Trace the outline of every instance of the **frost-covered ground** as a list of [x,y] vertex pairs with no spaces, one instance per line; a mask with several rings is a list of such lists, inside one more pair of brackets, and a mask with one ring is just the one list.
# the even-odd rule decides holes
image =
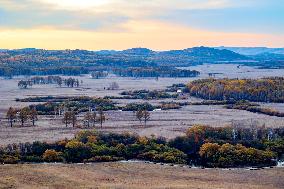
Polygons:
[[208,76],[209,73],[216,73],[215,77],[218,78],[252,78],[273,77],[278,76],[283,77],[284,75],[284,69],[259,69],[255,67],[246,66],[242,66],[237,64],[202,64],[204,65],[190,66],[185,69],[196,70],[202,73],[200,75],[199,77],[203,78]]
[[[61,139],[66,137],[70,138],[80,129],[66,128],[60,118],[46,117],[40,117],[36,127],[12,128],[8,127],[5,118],[5,113],[10,106],[17,107],[23,107],[30,103],[22,103],[14,101],[17,98],[24,98],[34,96],[80,96],[84,95],[89,96],[98,96],[102,97],[108,95],[115,96],[124,90],[157,89],[164,89],[168,86],[178,83],[186,83],[195,79],[208,77],[208,73],[220,73],[216,77],[240,77],[258,78],[272,76],[284,76],[284,70],[277,70],[259,69],[248,67],[242,67],[238,68],[237,65],[221,65],[204,65],[192,67],[202,72],[199,78],[161,78],[157,81],[152,78],[146,79],[124,78],[111,76],[105,79],[92,79],[87,75],[77,78],[84,81],[81,88],[60,88],[55,85],[38,85],[34,86],[30,89],[19,89],[17,86],[17,81],[24,78],[15,78],[11,80],[0,79],[0,117],[2,118],[0,122],[0,138],[1,144],[5,144],[15,142],[30,142],[36,140],[46,140],[48,141]],[[151,118],[146,127],[142,126],[135,118],[132,112],[127,112],[113,111],[107,112],[107,119],[102,130],[118,132],[134,132],[143,135],[149,136],[153,134],[170,138],[183,134],[186,129],[194,124],[206,124],[214,126],[223,126],[231,124],[231,123],[248,126],[252,124],[264,125],[272,127],[284,127],[284,118],[270,116],[239,110],[231,110],[225,109],[221,106],[187,106],[177,110],[172,110],[151,112]],[[284,112],[284,105],[277,103],[261,103],[265,107],[270,107]],[[120,85],[120,90],[104,90],[114,81]],[[132,102],[146,102],[142,100],[125,100],[114,100],[121,104],[126,104]],[[186,101],[200,101],[200,99],[189,97]],[[161,102],[153,99],[150,103],[155,104]],[[172,99],[168,99],[164,101],[172,101]],[[81,124],[79,120],[78,124]]]

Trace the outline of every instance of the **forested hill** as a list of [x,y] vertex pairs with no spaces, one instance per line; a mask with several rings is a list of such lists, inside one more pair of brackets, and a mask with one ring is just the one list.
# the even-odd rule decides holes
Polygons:
[[159,51],[155,51],[145,48],[134,48],[121,51],[110,51],[106,50],[100,51],[74,50],[48,50],[28,48],[29,49],[7,50],[0,50],[0,65],[12,63],[19,63],[36,66],[55,65],[58,63],[71,66],[94,65],[119,65],[123,63],[125,65],[135,66],[141,62],[160,65],[167,64],[175,65],[201,63],[211,63],[217,61],[229,61],[246,60],[250,59],[247,57],[228,50],[221,50],[205,47],[195,47],[182,50]]
[[134,48],[121,51],[99,51],[99,54],[112,55],[117,57],[122,56],[134,58],[141,58],[141,59],[153,62],[159,65],[171,64],[172,65],[190,65],[198,63],[213,63],[217,61],[237,61],[250,60],[250,58],[246,56],[224,49],[219,50],[214,48],[204,47],[196,47],[179,50],[159,51],[155,51],[145,48]]
[[100,51],[74,50],[47,50],[30,48],[24,49],[10,50],[0,49],[0,76],[19,75],[31,75],[36,74],[40,75],[53,74],[60,74],[75,75],[87,73],[94,70],[107,70],[115,68],[144,67],[153,67],[168,66],[172,67],[183,66],[206,63],[213,63],[219,61],[237,61],[248,60],[248,57],[238,54],[228,50],[221,50],[205,47],[195,47],[182,50],[160,51],[155,51],[145,48],[134,48],[121,51],[107,50]]
[[0,49],[0,76],[10,75],[49,74],[61,74],[74,75],[86,73],[95,70],[107,70],[115,68],[144,67],[155,67],[166,66],[170,67],[187,66],[206,63],[210,63],[231,62],[240,64],[253,65],[265,67],[269,67],[273,66],[275,68],[281,67],[282,63],[281,57],[277,56],[278,57],[277,61],[271,60],[267,61],[261,61],[264,56],[265,60],[266,60],[269,55],[263,56],[255,56],[256,57],[242,55],[226,49],[220,49],[205,47],[195,47],[182,50],[155,51],[145,48],[134,48],[121,51],[107,50],[98,51],[78,50],[47,50],[30,48],[24,49],[10,50]]

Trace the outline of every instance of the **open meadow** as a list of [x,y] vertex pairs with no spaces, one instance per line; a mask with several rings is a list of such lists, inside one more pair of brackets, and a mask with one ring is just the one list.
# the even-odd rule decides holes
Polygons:
[[141,163],[125,163],[117,162],[115,163],[76,164],[38,164],[8,165],[0,166],[0,188],[25,188],[30,189],[53,188],[63,189],[72,188],[135,188],[140,189],[153,188],[160,189],[164,188],[213,189],[217,188],[220,189],[280,189],[284,187],[284,168],[270,168],[257,170],[239,169],[204,169],[165,165]]
[[[273,75],[282,76],[284,72],[277,70],[273,73],[274,69],[258,69],[249,67],[239,68],[235,65],[222,65],[206,65],[192,67],[200,71],[202,76],[194,78],[159,78],[159,81],[152,78],[142,78],[138,79],[134,78],[110,76],[102,79],[93,79],[88,75],[75,77],[83,81],[82,86],[75,88],[59,87],[55,84],[47,85],[36,85],[28,89],[22,89],[18,88],[17,83],[21,78],[16,77],[10,80],[0,79],[0,116],[1,120],[0,125],[0,136],[2,144],[6,144],[24,142],[31,142],[36,140],[45,141],[53,141],[65,138],[71,138],[80,128],[65,127],[61,117],[49,115],[40,115],[35,127],[26,126],[26,127],[15,126],[13,129],[9,127],[5,117],[7,111],[10,106],[18,108],[36,103],[26,102],[16,102],[16,98],[23,98],[41,96],[92,96],[96,97],[113,96],[120,96],[121,91],[139,90],[143,89],[152,90],[162,90],[173,84],[182,83],[187,83],[193,80],[208,77],[208,73],[216,71],[226,77],[228,71],[232,73],[231,75],[233,79],[236,74],[240,74],[248,72],[252,78],[260,78]],[[216,127],[236,124],[247,126],[254,124],[261,126],[264,125],[270,127],[284,127],[284,118],[249,112],[244,110],[226,109],[221,105],[188,105],[179,109],[155,111],[152,111],[146,127],[141,125],[132,111],[125,111],[113,110],[105,112],[107,119],[102,128],[95,126],[99,130],[117,132],[119,133],[126,132],[136,133],[143,136],[151,136],[152,134],[169,138],[173,138],[180,135],[184,135],[185,130],[195,124],[204,124]],[[168,99],[156,100],[128,99],[114,99],[113,101],[119,105],[123,105],[135,102],[139,103],[148,102],[152,104],[157,104],[162,101],[167,102],[199,102],[203,100],[188,95],[185,99]],[[269,107],[284,113],[283,104],[279,103],[261,103],[262,107]],[[120,89],[112,90],[105,89],[113,82],[117,82]],[[83,115],[79,115],[78,120],[83,119]],[[221,78],[221,75],[216,76]],[[78,125],[82,124],[79,121]]]

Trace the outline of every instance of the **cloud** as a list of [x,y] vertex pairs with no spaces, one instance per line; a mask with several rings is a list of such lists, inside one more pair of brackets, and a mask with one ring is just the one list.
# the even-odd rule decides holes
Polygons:
[[[79,48],[96,49],[98,43],[103,48],[107,48],[112,49],[110,44],[113,44],[113,48],[122,48],[134,46],[141,46],[152,47],[157,49],[164,48],[169,48],[171,44],[173,48],[184,48],[196,45],[224,45],[231,43],[231,45],[242,44],[260,44],[262,39],[263,44],[279,46],[283,46],[284,20],[283,10],[284,6],[279,0],[272,0],[268,1],[264,0],[210,0],[0,0],[0,29],[1,35],[5,34],[8,39],[1,37],[1,44],[9,45],[7,40],[9,39],[13,45],[19,46],[32,44],[37,47],[51,48],[51,40],[53,43],[54,47],[66,48],[70,47]],[[17,45],[12,35],[21,42]],[[25,43],[29,39],[34,43]]]
[[138,10],[140,12],[146,9],[150,9],[154,8],[155,10],[162,9],[160,10],[169,9],[178,9],[182,8],[191,9],[203,9],[222,8],[231,5],[231,0],[142,0],[144,1],[138,0],[130,0],[132,1],[126,0],[79,0],[81,1],[75,0],[37,0],[36,2],[40,1],[41,2],[49,5],[53,5],[53,8],[60,9],[76,10],[81,9],[92,9],[96,7],[101,7],[99,8],[105,9],[120,10],[117,8],[121,7],[129,9],[129,8]]
[[16,29],[25,28],[33,28],[46,27],[62,29],[79,30],[77,29],[86,30],[95,30],[110,29],[112,25],[114,30],[117,29],[119,24],[129,19],[125,16],[117,14],[114,12],[102,13],[104,12],[93,12],[91,13],[80,10],[60,10],[56,9],[51,5],[47,5],[40,3],[33,2],[32,0],[21,0],[22,3],[19,4],[20,0],[12,0],[10,1],[4,0],[0,2],[0,28],[12,28]]
[[230,46],[234,45],[239,46],[283,46],[284,35],[254,34],[256,33],[237,33],[213,32],[186,27],[178,25],[154,21],[142,20],[138,21],[128,21],[121,26],[126,32],[98,31],[67,30],[48,28],[5,30],[0,31],[1,48],[19,48],[32,47],[50,49],[87,49],[91,50],[110,49],[125,49],[133,47],[147,47],[157,50],[180,49],[196,46],[204,45],[209,46],[222,46],[220,45]]
[[175,23],[190,27],[216,31],[225,31],[230,32],[234,31],[243,32],[276,32],[281,33],[284,29],[284,19],[283,6],[276,0],[272,0],[268,2],[264,0],[166,0],[93,0],[0,0],[0,27],[15,28],[51,27],[65,29],[75,29],[99,31],[105,30],[122,31],[120,26],[131,20],[135,21],[142,20],[158,20],[170,23]]
[[130,0],[79,0],[28,0],[1,0],[0,5],[0,27],[17,28],[29,28],[45,26],[58,28],[71,29],[101,30],[105,28],[109,30],[113,24],[115,30],[119,29],[119,24],[123,24],[129,20],[152,19],[156,16],[162,14],[168,14],[174,10],[185,9],[191,10],[198,9],[211,9],[229,6],[229,0],[181,0],[177,1],[169,0]]

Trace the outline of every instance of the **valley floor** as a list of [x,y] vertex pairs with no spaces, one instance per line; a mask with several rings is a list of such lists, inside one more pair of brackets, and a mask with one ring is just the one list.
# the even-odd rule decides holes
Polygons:
[[[55,85],[36,85],[29,89],[19,89],[17,84],[19,80],[26,78],[22,77],[16,77],[10,80],[0,78],[0,143],[3,145],[14,143],[21,143],[37,141],[44,141],[51,142],[67,138],[73,138],[74,134],[81,130],[80,128],[72,128],[71,124],[67,129],[62,121],[62,117],[46,116],[40,116],[35,127],[28,126],[20,127],[20,122],[15,123],[14,128],[9,127],[6,117],[6,113],[9,107],[19,108],[38,103],[17,102],[15,98],[22,98],[46,96],[93,96],[97,97],[112,96],[120,96],[120,92],[145,89],[150,90],[164,90],[168,86],[179,83],[187,83],[193,80],[207,78],[209,73],[221,73],[215,77],[222,78],[226,77],[231,78],[257,78],[273,76],[283,76],[284,71],[280,69],[259,69],[251,67],[228,64],[221,64],[215,65],[206,64],[188,68],[201,71],[200,77],[188,78],[159,78],[158,81],[153,78],[129,78],[112,76],[102,79],[91,79],[89,75],[82,75],[75,78],[83,81],[83,85],[78,88],[61,88]],[[185,106],[180,109],[174,110],[167,110],[151,112],[151,117],[146,127],[142,126],[136,118],[133,112],[122,111],[110,111],[106,112],[106,121],[102,129],[97,126],[97,130],[113,132],[119,133],[126,132],[136,133],[142,136],[151,136],[152,134],[165,137],[169,139],[178,136],[184,135],[186,130],[194,124],[203,124],[215,127],[220,127],[230,125],[249,126],[254,125],[270,127],[284,127],[284,118],[254,113],[242,110],[227,109],[220,105],[193,105],[189,106]],[[129,103],[142,103],[147,102],[156,105],[162,101],[173,102],[197,102],[203,100],[193,97],[189,97],[183,100],[169,99],[154,100],[120,99],[112,100],[119,105],[123,106]],[[261,103],[261,107],[268,107],[276,110],[280,112],[284,112],[284,107],[283,103]],[[120,88],[117,90],[104,90],[113,82],[117,82]],[[78,125],[82,124],[83,115],[79,115],[78,121]]]
[[178,188],[211,189],[215,188],[222,189],[244,189],[242,188],[251,189],[276,189],[284,188],[284,168],[270,168],[257,170],[237,169],[228,170],[220,169],[197,169],[177,166],[150,164],[139,162],[126,163],[120,162],[112,163],[80,164],[38,164],[0,165],[0,188],[58,188],[62,189],[67,188]]

